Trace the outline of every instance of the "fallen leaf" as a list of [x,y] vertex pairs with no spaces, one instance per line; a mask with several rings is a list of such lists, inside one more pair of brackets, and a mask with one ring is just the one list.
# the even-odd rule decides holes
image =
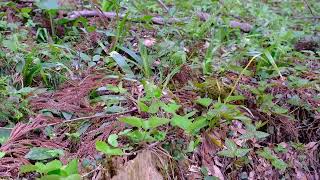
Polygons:
[[144,39],[143,44],[147,47],[151,47],[155,45],[156,41],[156,39],[152,38],[148,38],[150,39]]
[[150,151],[143,151],[142,153],[138,154],[136,158],[127,162],[124,167],[120,169],[117,175],[112,178],[112,180],[159,180],[163,180],[164,179],[157,169],[155,160],[152,155]]
[[230,21],[230,27],[235,28],[239,28],[244,32],[250,32],[252,28],[252,27],[253,26],[248,23],[243,23],[236,21]]

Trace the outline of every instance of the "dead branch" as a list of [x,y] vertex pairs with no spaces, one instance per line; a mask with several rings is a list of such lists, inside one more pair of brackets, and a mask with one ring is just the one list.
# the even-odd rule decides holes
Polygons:
[[[73,20],[77,18],[82,16],[84,17],[88,17],[101,16],[101,12],[93,10],[82,10],[80,11],[73,11],[69,13],[68,14],[68,19]],[[166,19],[161,17],[152,17],[151,21],[155,24],[163,25],[164,24],[169,23],[167,24],[179,23],[183,23],[188,22],[189,19],[190,21],[190,18],[170,18]],[[117,16],[120,18],[124,18],[125,15],[123,14],[118,14],[114,12],[103,12],[103,16],[107,18],[112,19],[116,18]],[[207,20],[210,15],[206,13],[197,13],[198,18],[203,21]],[[131,20],[134,21],[140,21],[138,20]]]

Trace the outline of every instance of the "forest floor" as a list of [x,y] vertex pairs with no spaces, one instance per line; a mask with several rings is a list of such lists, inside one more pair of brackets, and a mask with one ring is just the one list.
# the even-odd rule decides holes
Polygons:
[[215,0],[136,0],[132,1],[118,0],[85,1],[67,0],[23,0],[17,1],[1,0],[0,6],[0,177],[6,179],[190,179],[320,179],[320,4],[318,0],[265,1],[247,0],[240,1],[230,0],[219,1]]

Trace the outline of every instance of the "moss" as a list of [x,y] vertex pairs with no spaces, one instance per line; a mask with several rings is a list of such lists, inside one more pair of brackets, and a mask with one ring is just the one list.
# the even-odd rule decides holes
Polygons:
[[204,82],[200,83],[194,83],[196,90],[194,90],[202,96],[200,97],[208,97],[212,99],[218,99],[219,97],[222,99],[226,98],[231,90],[231,88],[225,85],[219,80],[215,78],[211,77],[208,77]]

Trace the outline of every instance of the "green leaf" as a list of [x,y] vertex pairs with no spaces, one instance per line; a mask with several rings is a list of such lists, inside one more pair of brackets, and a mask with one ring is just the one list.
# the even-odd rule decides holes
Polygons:
[[174,113],[182,106],[175,103],[170,103],[166,105],[167,104],[161,103],[161,107],[165,112],[170,113]]
[[132,140],[134,142],[139,142],[144,141],[151,142],[155,141],[155,138],[151,137],[153,136],[150,136],[149,132],[136,130],[128,133],[127,134],[127,135],[131,141]]
[[122,50],[132,57],[139,65],[143,65],[143,62],[141,57],[139,56],[133,51],[127,48],[122,46],[118,46],[118,48]]
[[134,76],[134,74],[131,69],[127,62],[126,61],[128,60],[117,52],[116,51],[112,51],[110,54],[111,57],[115,60],[118,65],[123,71],[124,72],[128,75],[132,77]]
[[206,176],[205,175],[204,180],[220,180],[218,177],[214,176]]
[[67,176],[69,177],[64,177],[60,180],[81,180],[81,175],[77,174],[73,174],[71,175]]
[[272,111],[278,114],[284,114],[288,112],[288,109],[284,108],[280,107],[282,106],[275,105],[271,107]]
[[1,151],[0,152],[0,159],[6,155],[6,153]]
[[237,149],[237,145],[231,140],[227,138],[226,137],[225,144],[227,148],[228,149],[232,151],[235,151]]
[[122,117],[118,120],[121,122],[123,122],[135,127],[141,128],[143,124],[143,119],[135,117],[129,116],[131,117]]
[[19,172],[20,174],[24,173],[33,172],[37,170],[38,169],[37,166],[30,164],[26,164],[28,165],[22,165],[20,168]]
[[171,125],[173,126],[177,126],[185,130],[187,130],[192,123],[191,120],[187,119],[189,118],[185,116],[175,115],[174,115],[171,121]]
[[0,144],[2,144],[6,142],[10,136],[10,134],[12,130],[11,129],[1,128],[0,129]]
[[282,78],[281,72],[280,71],[274,59],[268,50],[264,50],[266,51],[264,53],[267,59],[271,64],[273,66],[274,70],[276,70],[280,77]]
[[270,134],[260,131],[256,131],[255,133],[255,137],[258,139],[260,139],[268,137]]
[[271,160],[277,158],[271,153],[273,152],[269,149],[271,148],[265,147],[264,146],[263,151],[259,151],[258,154],[264,158],[268,160]]
[[247,149],[241,148],[239,150],[238,148],[235,152],[235,156],[237,157],[241,157],[245,156],[248,152],[250,152],[251,149]]
[[205,107],[209,107],[213,100],[209,98],[200,98],[196,100],[196,104],[197,103]]
[[108,143],[114,147],[118,147],[118,143],[117,138],[118,140],[118,135],[114,134],[110,134],[112,135],[109,135],[108,139]]
[[37,171],[44,174],[48,174],[48,173],[53,171],[60,170],[61,167],[62,169],[63,164],[58,160],[54,160],[50,162],[48,162],[44,167],[42,163],[36,163],[36,165],[38,168],[38,170]]
[[246,133],[241,135],[239,138],[242,139],[251,139],[255,137],[255,135],[251,132],[246,132]]
[[188,126],[187,131],[190,134],[196,134],[203,128],[207,126],[208,126],[209,122],[208,121],[205,117],[201,117],[197,118],[193,123],[192,121],[192,124]]
[[240,95],[236,96],[230,96],[226,99],[225,103],[229,103],[233,101],[245,100],[244,99],[246,98],[244,96]]
[[217,154],[220,156],[228,157],[233,158],[235,157],[234,151],[230,150],[221,150],[223,151],[219,151]]
[[45,10],[58,9],[60,8],[59,1],[60,0],[40,0],[36,3],[38,7]]
[[146,130],[151,129],[153,129],[162,125],[169,123],[170,119],[165,118],[161,118],[153,116],[154,117],[150,117],[147,121],[143,121],[143,123],[142,128]]
[[37,147],[33,147],[35,148],[31,148],[31,149],[25,156],[25,158],[32,160],[43,160],[55,158],[60,156],[64,155],[64,154],[63,150],[57,149],[53,149]]
[[159,111],[160,103],[158,102],[155,102],[151,103],[151,104],[148,109],[148,113],[157,113]]
[[165,132],[161,131],[156,131],[152,133],[152,135],[156,141],[161,141],[165,140],[166,134]]
[[139,100],[137,103],[139,107],[139,109],[143,112],[148,112],[149,108],[146,104]]
[[54,174],[49,174],[51,175],[46,175],[41,177],[39,180],[62,180],[62,177],[60,175]]
[[79,174],[78,169],[78,160],[76,159],[72,159],[74,160],[70,161],[64,169],[67,173],[67,175],[78,174]]
[[277,158],[271,161],[271,162],[274,167],[280,170],[285,171],[288,165],[282,160]]
[[97,150],[102,152],[108,155],[123,155],[123,153],[121,149],[119,148],[113,148],[108,145],[108,144],[103,141],[96,141],[96,148]]

